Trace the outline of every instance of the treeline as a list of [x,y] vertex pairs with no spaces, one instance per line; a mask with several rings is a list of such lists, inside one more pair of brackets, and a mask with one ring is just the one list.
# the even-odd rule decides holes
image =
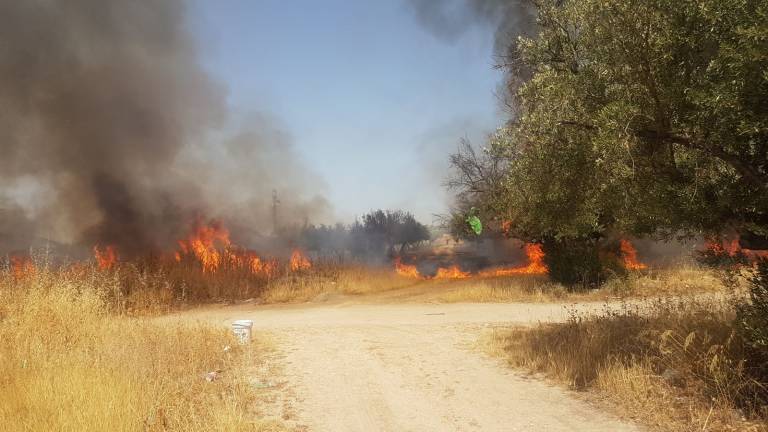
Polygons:
[[513,39],[499,65],[506,72],[509,119],[479,152],[467,143],[451,158],[455,173],[448,184],[458,193],[451,226],[457,235],[468,235],[464,221],[468,212],[478,213],[488,226],[513,237],[542,243],[555,279],[573,285],[595,284],[606,278],[608,264],[602,259],[604,239],[614,236],[649,236],[666,239],[676,236],[716,236],[729,230],[739,233],[743,242],[762,243],[768,231],[768,2],[745,0],[538,0],[536,36]]
[[376,210],[362,216],[351,225],[338,224],[334,225],[306,225],[300,230],[296,242],[304,249],[322,254],[340,254],[349,253],[358,258],[374,259],[395,255],[430,240],[430,233],[428,228],[416,220],[411,213],[400,210]]

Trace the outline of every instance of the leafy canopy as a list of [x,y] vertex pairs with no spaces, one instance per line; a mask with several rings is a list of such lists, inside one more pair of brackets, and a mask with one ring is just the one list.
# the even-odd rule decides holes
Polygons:
[[[509,220],[516,236],[527,238],[590,238],[612,229],[638,234],[719,231],[726,227],[768,235],[768,2],[749,0],[544,0],[537,2],[539,31],[535,38],[515,40],[503,65],[509,73],[516,109],[513,120],[492,139],[488,150],[494,162],[503,167],[503,175],[485,165],[476,170],[491,177],[491,190],[476,191],[472,184],[484,184],[481,178],[458,184],[464,195],[462,200],[494,213],[498,219]],[[518,87],[521,76],[529,77]]]

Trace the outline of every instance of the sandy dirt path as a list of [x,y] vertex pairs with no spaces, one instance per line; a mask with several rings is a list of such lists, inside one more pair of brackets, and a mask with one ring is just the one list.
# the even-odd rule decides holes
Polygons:
[[[299,430],[321,431],[632,431],[638,428],[602,412],[573,393],[508,368],[478,351],[475,344],[482,331],[489,326],[564,320],[568,313],[565,305],[539,304],[396,304],[392,305],[355,305],[280,307],[237,306],[183,314],[185,318],[195,317],[227,324],[235,319],[249,318],[255,321],[256,330],[274,333],[278,344],[279,358],[287,385],[283,392],[288,400],[275,405],[288,410]],[[588,304],[577,308],[598,313],[605,305]]]

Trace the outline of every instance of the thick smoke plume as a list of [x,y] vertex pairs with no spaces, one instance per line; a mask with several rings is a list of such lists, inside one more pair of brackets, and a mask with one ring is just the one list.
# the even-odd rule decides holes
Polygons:
[[495,32],[495,54],[500,55],[505,54],[510,44],[518,35],[532,35],[535,28],[535,9],[532,0],[407,0],[420,23],[433,34],[450,42],[455,41],[473,27],[480,26],[493,28]]
[[[116,244],[126,255],[164,247],[183,230],[195,214],[221,216],[221,208],[237,210],[230,217],[261,216],[271,200],[271,188],[301,189],[302,179],[298,183],[281,178],[276,185],[266,174],[301,172],[285,138],[271,144],[276,127],[240,134],[218,146],[210,144],[211,130],[228,124],[224,93],[201,68],[194,41],[187,26],[184,4],[179,0],[124,1],[120,0],[33,0],[0,2],[0,249],[26,247],[38,238],[79,245]],[[300,192],[294,192],[296,207],[307,215],[313,210],[313,201],[303,205]],[[238,187],[238,193],[215,191],[213,187]],[[236,184],[247,181],[252,190]],[[282,199],[290,206],[290,196]],[[254,226],[264,222],[253,219]]]

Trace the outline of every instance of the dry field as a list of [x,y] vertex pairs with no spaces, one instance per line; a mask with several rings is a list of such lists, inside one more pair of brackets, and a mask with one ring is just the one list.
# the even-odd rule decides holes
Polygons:
[[628,306],[621,310],[589,315],[573,312],[567,322],[523,328],[496,329],[483,340],[484,348],[493,355],[505,359],[511,366],[543,374],[576,390],[586,390],[611,405],[621,414],[660,431],[768,431],[768,414],[765,410],[765,365],[751,355],[744,341],[735,329],[733,304],[728,299],[700,301],[689,299],[656,300],[642,310]]
[[[522,303],[558,308],[560,303],[655,297],[673,298],[684,294],[727,292],[714,273],[693,267],[633,272],[626,278],[613,280],[600,290],[569,291],[539,275],[525,275],[428,280],[404,277],[389,269],[321,262],[296,270],[278,269],[267,277],[235,267],[207,273],[193,264],[158,261],[119,262],[105,269],[92,262],[52,267],[40,256],[36,261],[0,269],[0,380],[0,423],[10,430],[34,431],[169,430],[191,431],[284,430],[282,424],[262,419],[263,390],[248,381],[253,368],[271,349],[260,339],[245,349],[236,343],[222,322],[198,322],[191,313],[181,320],[159,320],[152,317],[192,306],[252,299],[259,303],[310,303],[321,303],[338,300],[350,303],[434,303]],[[672,430],[682,419],[701,428],[705,423],[710,430],[724,424],[754,425],[734,420],[726,398],[720,397],[715,404],[690,404],[711,394],[679,395],[679,390],[654,377],[664,371],[642,351],[631,351],[621,344],[637,340],[653,345],[643,326],[652,328],[654,336],[668,342],[684,338],[702,322],[686,321],[692,314],[688,308],[667,309],[663,320],[648,321],[639,315],[611,314],[595,323],[586,319],[530,330],[498,331],[489,344],[497,354],[509,357],[512,364],[546,372],[581,388],[596,388],[621,400],[626,414],[640,418],[645,411],[658,413],[652,422]],[[724,329],[712,324],[694,338],[706,361],[713,345],[723,344]],[[673,335],[661,335],[671,321],[681,326]],[[612,320],[624,320],[613,327],[617,335],[601,328]],[[606,335],[612,343],[584,344]],[[215,381],[206,381],[206,372],[219,371]],[[668,405],[680,410],[669,413],[654,408]],[[644,340],[630,332],[641,328]],[[727,316],[725,307],[712,317]],[[624,326],[631,319],[643,325]],[[630,357],[617,357],[615,352],[626,353]],[[424,364],[436,360],[427,356]]]
[[642,298],[667,297],[708,293],[723,293],[728,291],[715,272],[690,264],[670,268],[632,271],[626,276],[610,280],[599,289],[569,290],[564,286],[550,282],[545,275],[480,276],[452,279],[424,280],[400,276],[385,268],[372,269],[358,266],[335,266],[298,276],[294,275],[273,281],[266,285],[259,299],[264,303],[297,303],[327,300],[347,296],[357,301],[390,302],[490,303],[507,302],[576,302]]
[[[247,365],[258,361],[262,348],[256,343],[246,348],[238,344],[224,327],[205,324],[161,324],[145,318],[132,318],[119,315],[119,306],[108,290],[110,276],[92,268],[80,271],[51,271],[39,268],[18,278],[6,271],[0,277],[0,371],[0,424],[5,431],[143,431],[164,430],[187,431],[280,431],[280,425],[259,420],[253,409],[260,394],[248,381]],[[204,376],[211,371],[220,371],[214,381],[208,382]]]

